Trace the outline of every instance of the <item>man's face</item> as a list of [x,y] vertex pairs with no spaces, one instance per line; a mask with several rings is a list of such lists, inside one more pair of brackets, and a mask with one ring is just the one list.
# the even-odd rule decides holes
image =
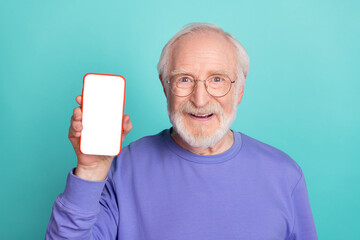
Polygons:
[[[203,82],[198,82],[195,90],[191,95],[184,97],[180,97],[173,94],[170,89],[167,91],[168,105],[168,110],[171,121],[176,131],[182,138],[185,142],[194,147],[210,147],[219,141],[229,129],[231,124],[235,118],[237,105],[240,101],[242,96],[242,87],[240,93],[236,93],[235,83],[228,94],[219,98],[211,96],[206,90]],[[183,36],[174,43],[169,61],[168,78],[171,82],[174,76],[180,74],[192,76],[196,79],[205,80],[210,76],[216,74],[222,74],[226,75],[232,80],[236,80],[236,56],[233,45],[223,36],[218,33],[209,31]]]

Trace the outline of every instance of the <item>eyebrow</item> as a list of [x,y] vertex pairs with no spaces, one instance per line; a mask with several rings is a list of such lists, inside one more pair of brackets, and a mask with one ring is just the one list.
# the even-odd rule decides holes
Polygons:
[[[175,70],[171,71],[169,75],[170,75],[170,79],[171,78],[175,76],[182,75],[188,75],[193,76],[193,74],[185,70],[181,70],[182,69],[178,70]],[[229,78],[230,79],[231,79],[230,77],[230,73],[226,71],[218,70],[214,70],[216,71],[210,71],[208,75],[208,76],[217,75],[223,75]]]

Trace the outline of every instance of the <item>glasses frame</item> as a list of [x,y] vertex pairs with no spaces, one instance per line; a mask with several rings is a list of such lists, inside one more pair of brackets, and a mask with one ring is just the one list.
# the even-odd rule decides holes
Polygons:
[[[228,91],[223,95],[219,96],[215,96],[210,93],[209,94],[207,83],[207,81],[211,76],[204,80],[196,79],[194,77],[190,76],[189,77],[193,78],[195,83],[191,92],[188,94],[184,96],[178,95],[176,94],[172,91],[173,94],[179,97],[187,97],[194,93],[195,90],[197,86],[197,82],[203,82],[204,84],[204,86],[208,94],[212,96],[212,97],[219,98],[226,96],[230,91],[232,87],[232,84],[236,82],[236,80],[234,80],[232,81],[229,77],[230,82],[230,86]],[[167,80],[169,81],[165,81],[169,84],[171,84],[171,81]]]

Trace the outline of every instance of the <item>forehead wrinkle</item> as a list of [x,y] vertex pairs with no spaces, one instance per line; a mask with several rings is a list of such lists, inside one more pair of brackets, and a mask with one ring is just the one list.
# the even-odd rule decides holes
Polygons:
[[[227,71],[223,70],[211,70],[207,72],[207,76],[218,75],[222,75],[227,77],[231,79],[231,73]],[[170,72],[170,77],[172,77],[180,75],[186,75],[193,76],[195,75],[191,72],[183,69],[176,69]]]
[[[195,36],[184,36],[175,41],[170,52],[168,73],[172,75],[177,74],[200,75],[207,74],[208,77],[210,74],[221,73],[233,77],[236,72],[236,65],[234,70],[229,68],[235,62],[233,50],[232,52],[233,47],[227,39],[220,39],[213,35],[209,35],[210,40],[207,42],[199,43],[199,39],[193,37]],[[203,38],[203,34],[197,32],[197,36]],[[195,40],[195,44],[191,43]]]
[[[229,62],[233,61],[231,56],[222,54],[222,52],[214,49],[215,50],[205,50],[185,51],[178,51],[177,57],[176,61],[182,63],[191,62],[200,63],[221,64],[225,65],[222,60],[227,60],[225,61]],[[221,60],[220,59],[220,58],[225,58]]]
[[189,71],[195,71],[197,72],[201,70],[206,70],[207,72],[212,71],[230,71],[229,67],[227,66],[231,63],[228,61],[219,59],[217,56],[207,57],[191,56],[186,58],[179,56],[178,58],[173,61],[172,67],[174,70]]

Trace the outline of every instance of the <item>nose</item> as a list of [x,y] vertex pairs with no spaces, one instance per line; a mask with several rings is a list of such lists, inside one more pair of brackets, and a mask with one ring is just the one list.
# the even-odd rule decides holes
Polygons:
[[191,96],[191,100],[195,106],[200,108],[205,106],[209,103],[211,95],[207,92],[204,82],[205,81],[197,81],[196,87],[195,87],[194,91]]

